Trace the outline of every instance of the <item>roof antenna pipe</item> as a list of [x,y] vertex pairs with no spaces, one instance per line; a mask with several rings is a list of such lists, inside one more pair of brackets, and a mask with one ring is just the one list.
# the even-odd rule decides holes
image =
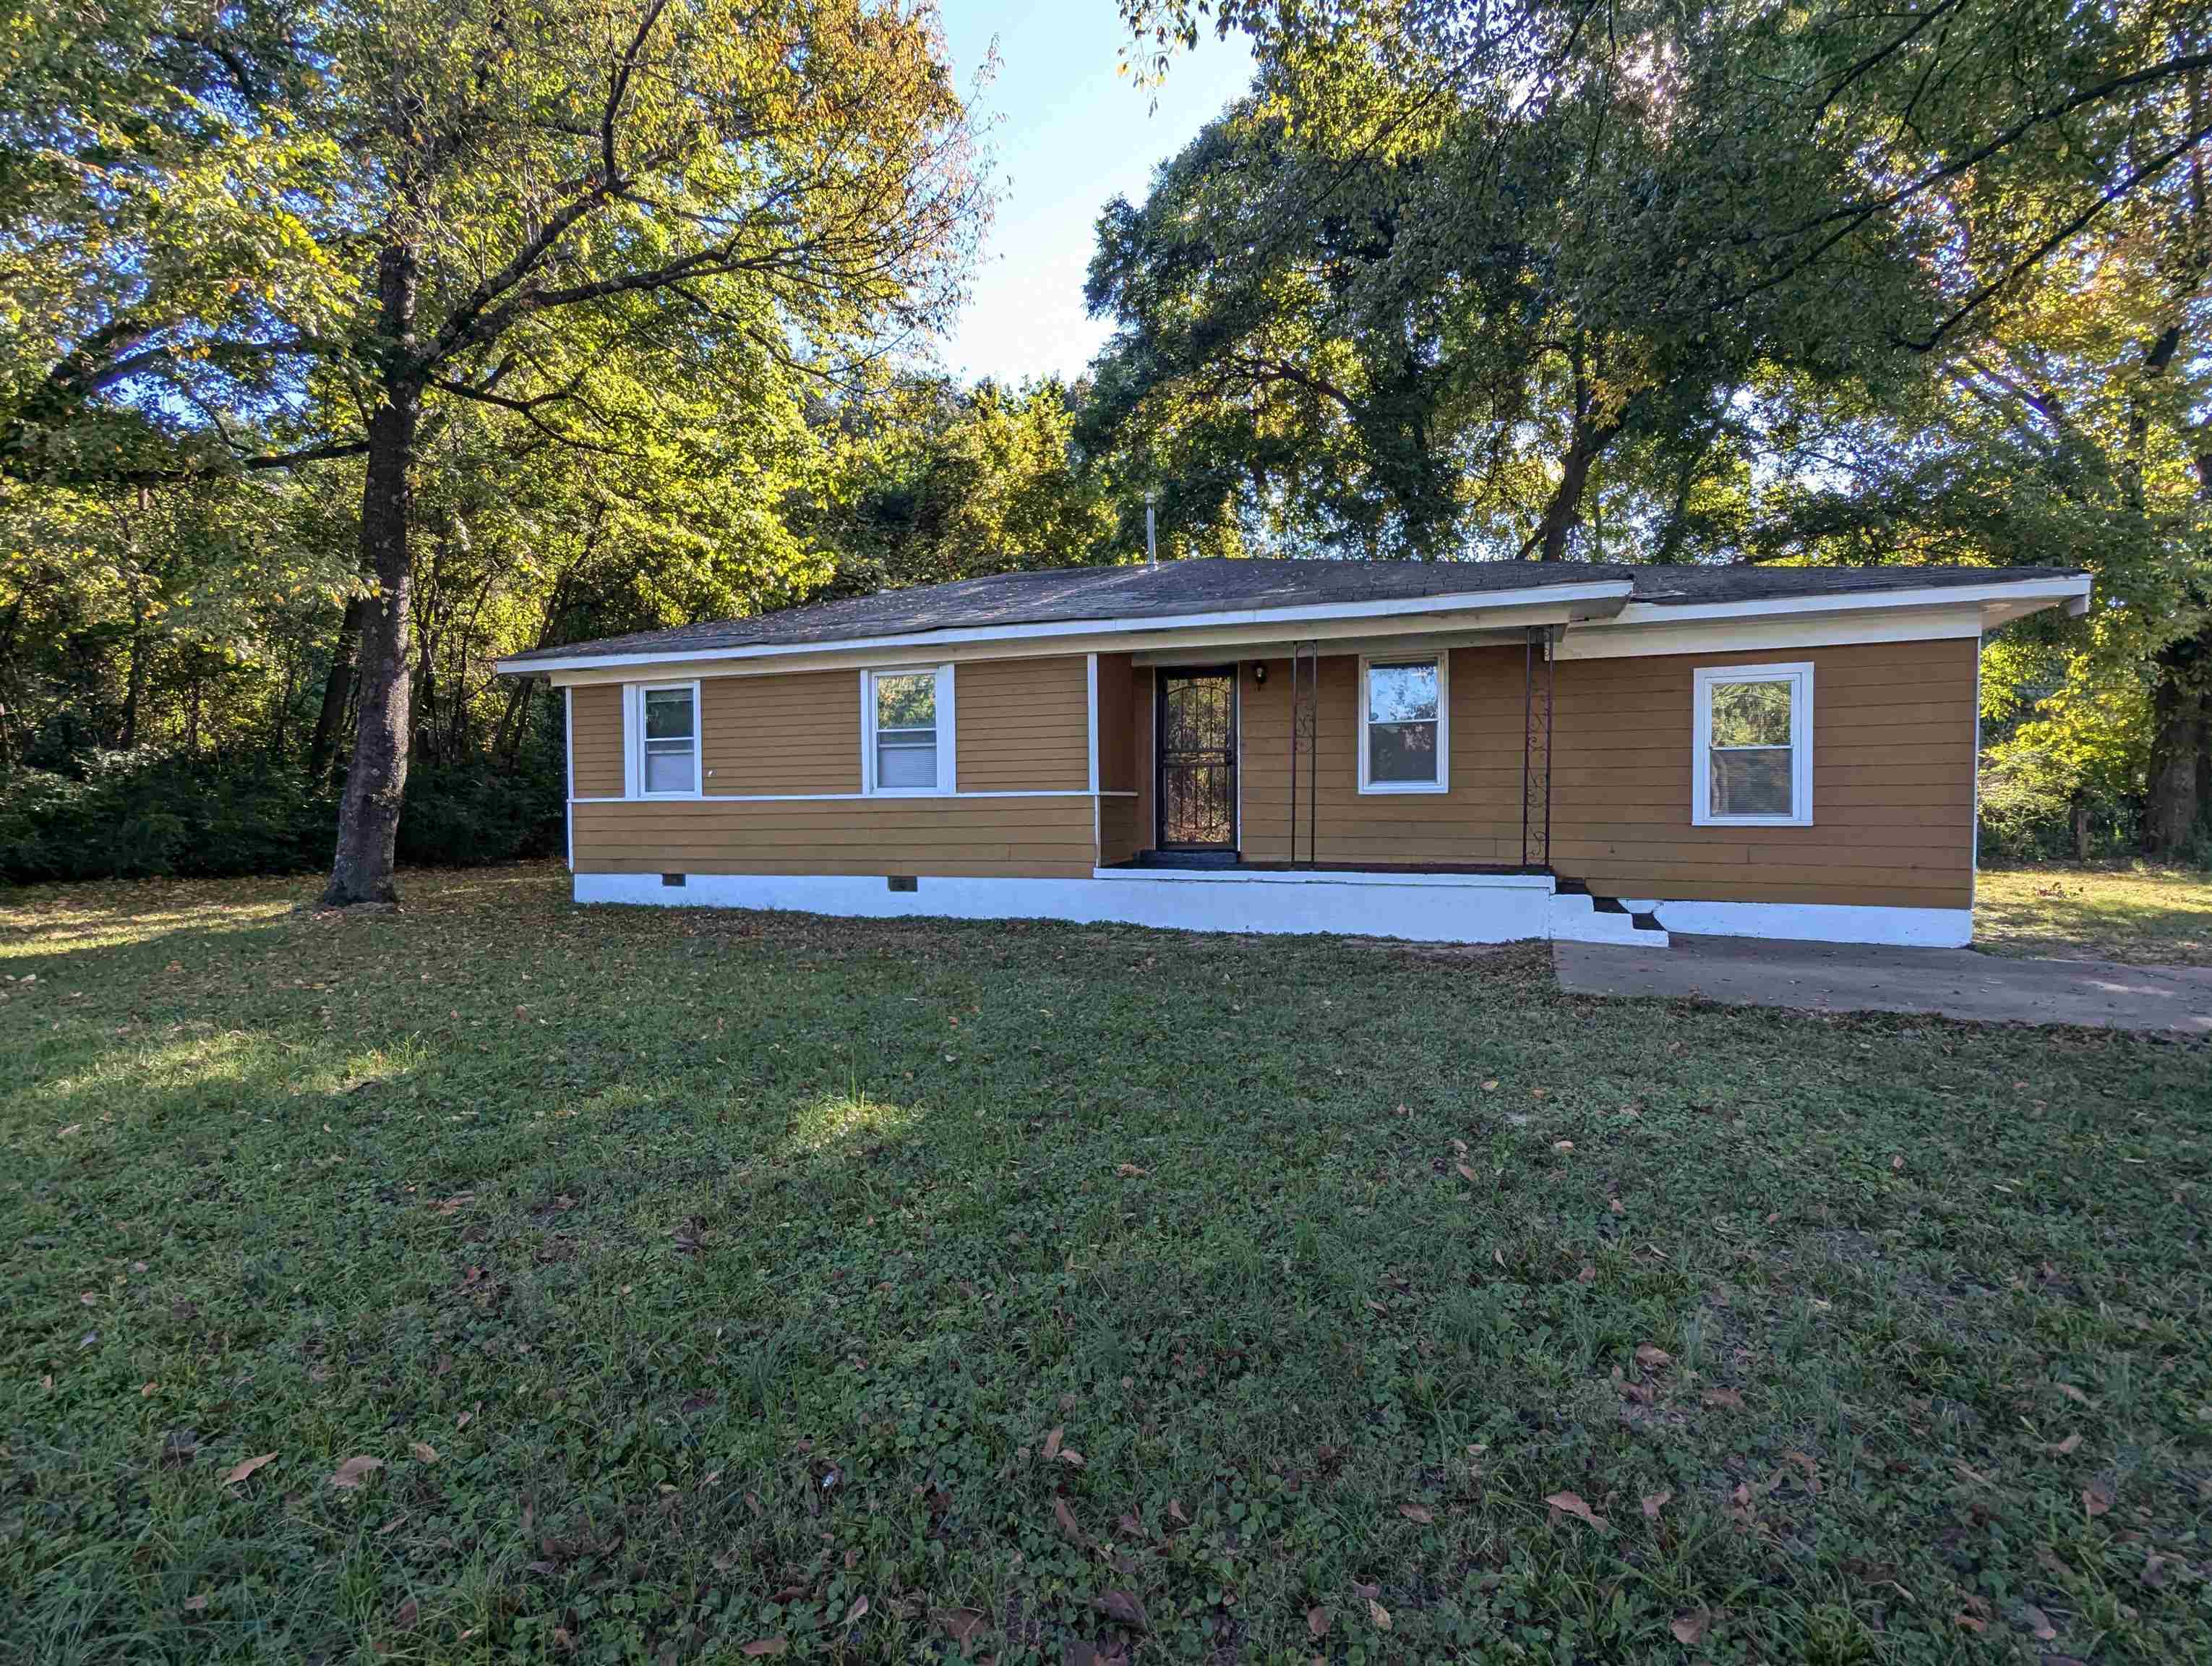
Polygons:
[[1155,513],[1156,492],[1149,489],[1146,494],[1147,570],[1158,571]]

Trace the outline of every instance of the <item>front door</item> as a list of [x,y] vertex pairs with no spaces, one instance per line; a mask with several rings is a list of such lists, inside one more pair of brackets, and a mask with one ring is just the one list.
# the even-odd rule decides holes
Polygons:
[[1158,848],[1163,850],[1235,851],[1237,845],[1237,678],[1234,666],[1199,671],[1161,670],[1158,673]]

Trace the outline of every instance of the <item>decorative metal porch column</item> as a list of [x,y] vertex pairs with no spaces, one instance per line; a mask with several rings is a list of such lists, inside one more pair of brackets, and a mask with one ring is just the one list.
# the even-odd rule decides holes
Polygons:
[[1553,678],[1555,628],[1533,625],[1527,629],[1524,666],[1524,738],[1522,866],[1538,868],[1549,867]]
[[1305,864],[1311,867],[1316,857],[1317,800],[1318,651],[1316,642],[1293,643],[1291,653],[1289,808],[1289,860],[1294,866],[1298,861],[1299,760],[1303,750],[1307,764]]

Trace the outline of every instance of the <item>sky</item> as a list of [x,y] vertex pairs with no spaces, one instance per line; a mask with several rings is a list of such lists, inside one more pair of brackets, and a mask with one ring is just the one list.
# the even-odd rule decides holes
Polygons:
[[1000,68],[975,107],[991,124],[990,138],[1004,192],[972,284],[973,296],[940,351],[945,368],[968,380],[988,376],[1004,381],[1080,372],[1106,338],[1108,325],[1086,316],[1082,293],[1098,214],[1115,195],[1141,202],[1155,165],[1172,156],[1249,83],[1252,61],[1241,37],[1223,43],[1206,34],[1194,52],[1179,55],[1157,92],[1115,73],[1127,34],[1114,0],[1060,0],[1055,4],[1023,5],[1012,0],[944,0],[942,18],[959,84],[968,88],[996,40]]

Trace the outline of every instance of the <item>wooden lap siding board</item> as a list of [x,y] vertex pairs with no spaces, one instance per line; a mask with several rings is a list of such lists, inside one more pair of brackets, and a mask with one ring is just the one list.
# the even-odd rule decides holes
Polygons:
[[954,674],[955,730],[958,749],[957,786],[962,792],[1088,791],[1089,785],[1088,663],[1082,654],[1045,658],[968,661],[957,664]]
[[804,672],[773,676],[708,678],[701,683],[705,790],[708,794],[854,793],[861,790],[860,680],[857,672]]
[[623,690],[618,685],[581,685],[569,690],[571,733],[573,794],[577,798],[619,797],[624,790],[624,741],[623,731]]
[[[1516,648],[1462,648],[1450,651],[1448,792],[1363,793],[1358,792],[1359,696],[1357,655],[1323,655],[1320,661],[1316,813],[1312,821],[1321,864],[1517,864],[1520,860],[1524,652]],[[1267,660],[1267,681],[1255,685],[1250,664],[1243,666],[1243,853],[1249,860],[1280,860],[1289,857],[1291,675],[1288,660]],[[1310,760],[1301,750],[1297,779],[1298,857],[1307,856]]]
[[[1558,664],[1553,772],[1553,866],[1602,894],[1673,900],[1969,908],[1972,895],[1977,641],[1965,639],[1585,660]],[[1814,825],[1804,827],[1701,827],[1692,824],[1692,671],[1705,666],[1810,662],[1814,665]]]
[[[1139,675],[1127,653],[1097,655],[1098,759],[1100,861],[1109,864],[1127,860],[1152,842],[1141,818],[1150,800],[1138,797]],[[1149,702],[1149,672],[1143,684]]]
[[577,872],[866,875],[907,873],[946,877],[1078,877],[1090,874],[1097,849],[1089,781],[1088,672],[1083,655],[1042,659],[961,664],[955,672],[955,735],[960,792],[1021,796],[860,798],[860,676],[854,671],[702,678],[701,688],[704,799],[623,800],[621,690],[604,684],[574,688],[576,798],[573,816]]
[[1091,873],[1094,848],[1091,800],[1087,794],[994,799],[903,798],[730,802],[707,800],[580,803],[574,807],[578,872],[869,875],[903,873],[948,877],[1082,877]]

